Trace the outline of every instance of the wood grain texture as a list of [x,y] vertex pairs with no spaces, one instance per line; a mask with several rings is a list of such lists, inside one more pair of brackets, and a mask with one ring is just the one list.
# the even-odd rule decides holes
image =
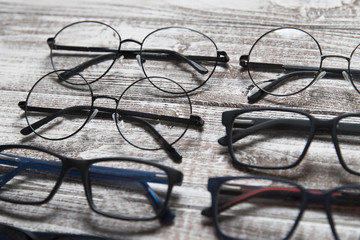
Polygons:
[[[297,168],[286,170],[258,171],[246,169],[238,169],[233,166],[227,149],[217,144],[217,139],[225,134],[224,128],[221,124],[221,112],[231,109],[270,106],[291,107],[326,117],[332,117],[343,113],[360,111],[360,95],[344,80],[321,80],[302,93],[289,97],[266,96],[263,100],[251,105],[246,101],[246,89],[251,83],[247,72],[240,68],[238,60],[240,55],[248,53],[255,40],[268,30],[283,26],[294,26],[309,31],[319,42],[325,54],[340,54],[348,57],[353,49],[360,43],[360,3],[354,0],[300,1],[270,0],[241,1],[229,0],[220,1],[149,1],[145,0],[135,1],[92,0],[32,1],[17,0],[11,1],[0,0],[0,131],[2,144],[19,143],[41,146],[65,155],[78,158],[90,158],[119,155],[144,158],[176,168],[184,173],[184,180],[181,187],[175,187],[170,206],[176,214],[175,224],[163,227],[157,222],[129,222],[107,218],[92,212],[88,206],[82,185],[65,181],[56,195],[49,203],[39,206],[29,206],[0,202],[0,222],[32,230],[83,233],[112,237],[116,239],[216,239],[211,219],[201,216],[201,210],[210,205],[210,196],[206,188],[208,177],[231,175],[264,174],[289,178],[311,188],[327,188],[352,183],[359,183],[359,177],[347,173],[340,165],[330,138],[315,138],[303,162]],[[190,95],[193,106],[193,113],[202,117],[206,123],[201,131],[190,128],[183,138],[173,146],[184,156],[181,164],[173,163],[163,151],[144,151],[134,148],[120,137],[113,122],[91,121],[81,132],[64,141],[48,141],[33,135],[25,137],[18,132],[26,125],[23,111],[18,107],[18,102],[25,100],[28,92],[37,79],[52,70],[46,39],[68,24],[83,20],[95,20],[104,22],[116,28],[123,37],[141,40],[154,29],[168,26],[184,26],[203,32],[215,41],[219,49],[227,52],[231,60],[227,64],[218,66],[213,76],[201,89]],[[124,59],[123,66],[117,62],[108,76],[101,80],[103,85],[98,84],[97,91],[117,97],[129,83],[143,76],[142,70],[135,64]],[[323,214],[321,221],[306,214],[293,239],[315,239],[314,234],[332,234]],[[330,59],[324,64],[346,68],[346,62]],[[360,221],[351,221],[353,228],[359,228]],[[98,104],[114,104],[106,101]]]

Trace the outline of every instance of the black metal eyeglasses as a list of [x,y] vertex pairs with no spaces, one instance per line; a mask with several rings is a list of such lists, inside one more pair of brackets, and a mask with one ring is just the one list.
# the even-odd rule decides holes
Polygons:
[[134,221],[141,221],[159,219],[161,223],[168,224],[172,222],[175,216],[167,206],[174,185],[181,185],[183,176],[181,172],[162,165],[138,159],[122,157],[115,157],[81,160],[66,157],[42,148],[24,145],[0,145],[0,200],[22,204],[42,204],[47,202],[53,197],[60,186],[66,173],[70,176],[72,181],[77,182],[81,179],[83,183],[87,199],[91,209],[96,212],[105,216],[118,219]]
[[[51,50],[51,60],[54,70],[65,69],[70,69],[73,71],[65,72],[60,76],[65,80],[72,75],[72,72],[81,72],[84,77],[91,83],[100,79],[111,69],[117,59],[122,58],[133,59],[137,59],[146,77],[154,76],[158,76],[172,79],[180,84],[189,92],[196,90],[204,84],[210,78],[219,62],[228,62],[229,59],[225,51],[219,51],[214,41],[204,34],[188,28],[180,27],[169,27],[157,29],[146,36],[141,42],[131,39],[126,39],[122,40],[119,33],[112,27],[106,24],[95,21],[83,21],[73,23],[64,27],[53,37],[47,40],[49,46]],[[123,47],[123,43],[133,43],[139,45],[139,49],[127,49]],[[174,93],[179,93],[168,89],[162,89]]]
[[[360,223],[359,219],[360,209],[360,185],[351,185],[338,187],[330,190],[306,189],[295,183],[287,180],[272,177],[250,176],[242,177],[222,177],[210,178],[208,182],[208,189],[211,194],[212,203],[210,207],[203,210],[201,214],[213,218],[217,234],[224,239],[275,239],[290,239],[299,223],[306,209],[307,215],[313,218],[311,223],[316,223],[317,229],[323,227],[324,231],[313,231],[311,238],[316,239],[330,239],[331,235],[325,236],[329,224],[334,239],[358,239],[360,232]],[[328,221],[320,221],[319,212],[325,210]],[[322,233],[317,235],[316,232]]]
[[4,224],[0,224],[0,239],[3,240],[110,240],[112,239],[102,237],[98,237],[89,235],[69,234],[65,233],[45,232],[32,231],[26,230],[8,225]]
[[[90,84],[80,74],[73,72],[71,77],[65,81],[58,76],[70,70],[60,70],[46,74],[36,82],[29,92],[26,101],[19,102],[19,106],[25,111],[25,115],[28,126],[21,130],[22,135],[27,135],[33,132],[39,136],[49,140],[62,140],[72,136],[78,132],[93,119],[114,120],[121,136],[129,143],[138,148],[146,150],[155,150],[164,149],[174,161],[180,162],[182,157],[172,145],[180,140],[190,126],[201,127],[205,122],[198,116],[192,115],[192,108],[190,98],[183,88],[173,80],[157,77],[151,78],[152,82],[163,88],[170,89],[184,94],[178,95],[167,93],[155,87],[145,78],[138,80],[125,89],[119,98],[94,94]],[[94,106],[95,101],[102,98],[116,101],[116,107],[100,107]]]
[[346,114],[330,119],[320,119],[301,111],[283,108],[260,108],[258,109],[249,109],[228,111],[223,113],[222,118],[222,122],[226,129],[226,136],[219,139],[220,144],[228,147],[233,163],[237,164],[241,166],[264,169],[284,169],[294,167],[299,164],[305,155],[315,134],[324,131],[326,135],[330,133],[340,163],[345,170],[353,174],[360,175],[360,163],[358,160],[360,129],[360,113],[352,113]]
[[[279,28],[270,31],[261,36],[253,45],[248,55],[244,55],[240,57],[240,65],[248,70],[249,75],[254,85],[249,87],[248,100],[251,103],[258,101],[265,93],[278,96],[287,96],[299,93],[307,88],[318,80],[324,77],[338,79],[339,77],[349,81],[358,93],[360,93],[360,54],[359,45],[352,51],[349,57],[338,55],[323,55],[320,45],[310,34],[300,29],[294,28]],[[348,62],[348,69],[336,68],[326,68],[322,66],[323,62],[327,58],[341,58]],[[267,52],[271,46],[271,53]]]

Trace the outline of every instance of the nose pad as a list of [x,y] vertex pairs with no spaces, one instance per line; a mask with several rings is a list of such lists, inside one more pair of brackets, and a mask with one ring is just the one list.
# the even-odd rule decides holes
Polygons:
[[346,71],[342,71],[342,74],[345,80],[347,80],[351,85],[352,87],[353,85],[353,84],[348,73]]
[[319,80],[323,78],[326,74],[326,71],[321,71],[316,77],[314,81],[315,84],[318,80]]
[[138,64],[141,69],[142,67],[142,63],[140,55],[138,55],[140,54],[136,55],[136,59]]
[[87,124],[94,118],[95,118],[98,112],[98,109],[94,109],[94,110],[88,119],[86,123]]
[[353,84],[352,80],[351,80],[349,75],[346,71],[342,71],[343,78],[350,83],[351,87],[348,87],[352,89],[353,88],[357,91],[358,91],[354,85]]
[[119,118],[119,114],[117,113],[113,113],[112,116],[113,121],[116,122],[116,118],[117,120]]
[[120,119],[120,115],[117,113],[113,113],[112,116],[112,118],[115,124],[117,121],[117,126],[121,128],[124,128],[124,124],[122,120]]

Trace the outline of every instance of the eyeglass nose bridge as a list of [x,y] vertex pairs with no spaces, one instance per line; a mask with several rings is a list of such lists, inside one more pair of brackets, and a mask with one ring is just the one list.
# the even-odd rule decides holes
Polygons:
[[[107,99],[114,100],[116,105],[117,105],[119,101],[120,100],[116,98],[111,96],[101,95],[96,95],[98,96],[93,96],[92,101],[93,105],[95,101],[99,99]],[[94,109],[90,116],[89,117],[86,123],[87,124],[93,119],[95,118],[99,111],[97,107],[94,107]],[[106,109],[108,111],[113,111],[115,114],[115,108],[111,109],[112,108],[101,108],[102,110]]]
[[348,63],[350,62],[350,58],[345,56],[339,55],[322,55],[321,58],[322,61],[326,59],[327,58],[338,58],[345,59]]
[[319,130],[331,132],[331,131],[333,124],[333,119],[316,119],[318,118],[314,119],[315,130]]
[[81,179],[81,172],[85,172],[86,168],[87,170],[88,165],[86,161],[87,160],[83,160],[71,158],[67,157],[63,163],[64,167],[64,174],[66,175],[72,170],[78,170],[79,172],[79,176]]
[[116,104],[119,102],[119,99],[116,98],[111,96],[103,95],[96,95],[95,97],[94,95],[92,99],[93,103],[97,100],[100,99],[107,99],[114,100]]
[[82,182],[84,187],[85,187],[85,191],[88,191],[88,187],[86,186],[87,182],[84,175],[82,173],[86,172],[88,168],[88,164],[87,161],[65,157],[65,158],[62,159],[62,168],[57,182],[50,194],[46,199],[44,202],[46,202],[50,200],[56,193],[62,184],[64,180],[67,175],[74,176],[78,177],[79,180],[80,178]]
[[[320,70],[317,75],[314,81],[312,82],[314,83],[321,79],[327,75],[330,76],[334,76],[335,74],[336,79],[338,76],[336,75],[342,75],[344,79],[350,83],[352,87],[353,86],[354,86],[352,81],[349,75],[349,71],[350,61],[351,59],[348,57],[340,55],[322,55],[321,58],[321,66]],[[323,63],[326,58],[336,58],[343,59],[347,61],[348,67],[346,68],[331,68],[323,67]]]
[[318,80],[322,78],[327,74],[325,73],[339,74],[339,75],[341,74],[345,80],[352,84],[352,82],[348,72],[349,67],[351,59],[348,57],[340,55],[322,55],[321,58],[321,66],[322,66],[325,59],[332,58],[336,58],[343,59],[347,61],[348,66],[346,69],[342,68],[327,68],[321,67],[321,72],[316,80]]
[[325,193],[316,191],[309,190],[311,191],[307,192],[308,205],[315,204],[324,205],[324,204],[326,201],[327,196]]
[[121,41],[121,44],[128,42],[135,43],[139,45],[143,44],[142,43],[136,40],[132,39],[125,39]]

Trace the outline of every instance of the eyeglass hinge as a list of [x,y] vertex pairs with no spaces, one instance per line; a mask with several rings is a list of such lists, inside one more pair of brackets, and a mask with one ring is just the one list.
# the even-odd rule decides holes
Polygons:
[[239,62],[240,66],[244,67],[248,67],[249,56],[247,55],[242,55],[239,60]]
[[191,115],[190,118],[190,122],[192,125],[199,126],[203,126],[204,124],[204,120],[201,120],[203,119],[199,116],[195,115]]
[[229,57],[225,51],[217,51],[218,59],[219,62],[227,62],[229,61]]
[[55,42],[55,38],[48,38],[47,41],[47,43],[50,48],[53,47],[53,46]]

